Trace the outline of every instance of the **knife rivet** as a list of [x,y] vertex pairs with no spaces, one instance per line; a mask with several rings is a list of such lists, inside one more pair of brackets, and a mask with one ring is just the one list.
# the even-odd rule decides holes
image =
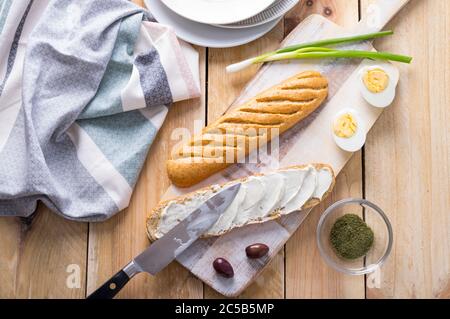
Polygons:
[[109,286],[110,290],[115,290],[117,286],[116,285],[115,283],[110,283],[110,284]]

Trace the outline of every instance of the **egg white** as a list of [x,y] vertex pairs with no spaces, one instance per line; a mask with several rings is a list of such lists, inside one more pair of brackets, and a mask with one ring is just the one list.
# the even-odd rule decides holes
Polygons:
[[[350,152],[355,152],[361,149],[364,145],[366,141],[366,137],[367,133],[364,123],[362,119],[354,109],[349,108],[343,110],[336,114],[332,124],[332,134],[335,141],[338,146],[345,151]],[[352,137],[348,138],[343,138],[336,135],[334,131],[334,124],[343,114],[351,114],[356,122],[357,128],[355,133]]]
[[[375,62],[378,64],[372,64],[368,66],[362,68],[359,73],[359,88],[362,95],[367,102],[373,106],[380,108],[384,108],[392,104],[396,94],[396,89],[398,84],[399,78],[399,73],[398,69],[389,63],[385,63]],[[385,90],[379,93],[374,93],[368,90],[364,83],[363,79],[365,72],[375,69],[381,69],[385,71],[389,78],[389,83]]]

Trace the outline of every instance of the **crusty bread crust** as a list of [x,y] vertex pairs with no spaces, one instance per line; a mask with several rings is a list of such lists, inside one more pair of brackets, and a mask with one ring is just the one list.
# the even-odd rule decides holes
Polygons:
[[[158,239],[156,235],[158,227],[164,208],[171,202],[183,203],[187,200],[200,193],[210,191],[212,190],[212,186],[208,186],[193,192],[160,202],[148,215],[146,225],[148,237],[152,242]],[[335,183],[335,175],[331,166],[327,164],[314,163],[314,164],[299,165],[283,168],[277,171],[282,171],[292,169],[303,169],[309,166],[313,166],[318,171],[325,168],[331,172],[332,176],[332,183],[327,191],[321,199],[312,198],[305,203],[299,210],[313,207],[320,203],[323,199],[329,195],[333,188]],[[252,224],[264,222],[271,220],[277,219],[282,216],[278,212],[273,212],[268,219],[261,221],[252,221],[240,227]],[[230,184],[247,181],[248,177],[246,177],[232,181],[219,185],[222,189],[223,188]],[[252,176],[259,176],[265,174],[256,174]],[[206,238],[211,236],[202,236]]]
[[234,110],[222,116],[218,120],[204,128],[200,136],[195,136],[186,144],[175,149],[172,158],[167,161],[167,170],[169,178],[177,187],[189,187],[201,181],[217,172],[238,161],[239,157],[245,156],[268,142],[276,136],[283,133],[308,116],[321,105],[328,95],[328,80],[319,73],[312,71],[307,71],[296,75],[277,85],[259,94]]

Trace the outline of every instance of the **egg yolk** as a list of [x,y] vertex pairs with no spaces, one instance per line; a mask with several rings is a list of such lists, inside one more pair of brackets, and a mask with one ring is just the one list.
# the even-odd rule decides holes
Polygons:
[[334,126],[334,132],[338,137],[345,138],[349,138],[353,136],[356,132],[357,128],[357,124],[355,118],[350,114],[348,113],[341,116],[335,121]]
[[385,90],[387,87],[389,83],[389,77],[387,73],[383,70],[379,68],[375,68],[377,69],[370,70],[366,72],[365,73],[363,77],[363,81],[366,87],[370,92],[375,93],[379,93]]

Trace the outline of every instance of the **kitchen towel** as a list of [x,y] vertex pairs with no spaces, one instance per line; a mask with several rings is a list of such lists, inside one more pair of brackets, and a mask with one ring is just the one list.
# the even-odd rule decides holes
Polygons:
[[126,0],[2,0],[0,4],[0,216],[29,216],[35,211],[39,200],[56,212],[69,219],[84,221],[99,221],[108,218],[128,206],[129,200],[149,148],[165,118],[170,103],[199,96],[198,52],[185,43],[179,42],[170,28],[154,22],[150,13]]

